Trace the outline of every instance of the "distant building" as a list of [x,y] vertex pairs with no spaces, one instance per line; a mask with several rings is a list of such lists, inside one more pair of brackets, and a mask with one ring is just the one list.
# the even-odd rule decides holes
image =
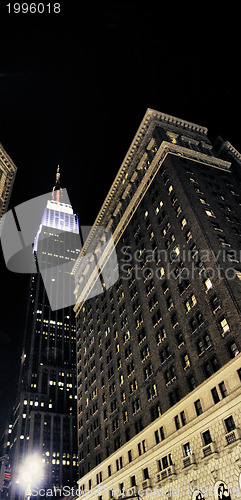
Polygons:
[[[22,498],[23,492],[18,485],[18,475],[19,467],[25,458],[36,452],[42,459],[44,466],[44,479],[40,486],[49,487],[73,484],[77,478],[76,379],[76,329],[72,306],[52,311],[40,273],[31,275],[25,325],[18,394],[13,413],[10,450],[10,464],[12,465],[11,498]],[[69,233],[76,239],[76,254],[72,256],[73,262],[79,252],[79,236],[78,217],[74,214],[71,206],[63,200],[58,171],[51,199],[47,203],[40,228],[34,246],[34,250],[37,254],[38,265],[43,262],[52,265],[57,264],[65,259],[66,251],[65,243]],[[42,234],[45,239],[41,241],[40,252],[38,246]]]
[[[75,307],[77,323],[78,444],[79,448],[79,484],[85,484],[90,477],[92,486],[104,482],[108,485],[108,463],[116,472],[120,468],[119,457],[123,454],[124,466],[127,462],[129,443],[140,444],[139,456],[145,452],[145,460],[138,466],[144,469],[152,459],[154,432],[170,417],[168,428],[169,442],[181,449],[182,443],[191,442],[182,427],[190,422],[188,428],[191,433],[195,422],[198,428],[203,416],[195,415],[194,396],[206,392],[209,400],[204,404],[209,414],[216,414],[215,402],[210,395],[210,380],[222,383],[220,369],[228,365],[235,375],[233,397],[240,392],[240,379],[237,374],[241,345],[240,322],[241,296],[241,257],[240,253],[241,231],[241,192],[238,182],[240,176],[241,156],[231,145],[219,139],[214,144],[207,138],[207,128],[152,110],[148,109],[133,140],[94,224],[106,227],[113,232],[119,264],[119,278],[115,285],[96,297],[88,299],[89,290],[94,286],[90,278]],[[159,476],[167,466],[171,470],[175,462],[168,459],[170,451],[161,452],[162,444],[157,444],[158,450],[155,459],[160,460]],[[93,230],[85,244],[85,254],[96,236]],[[115,476],[119,482],[129,486],[130,478]],[[150,478],[147,471],[144,476],[138,479],[138,484]],[[77,277],[81,263],[77,262],[73,270]],[[177,475],[186,465],[179,460]],[[235,431],[234,442],[239,441],[240,433]],[[146,435],[148,446],[141,445]],[[199,454],[205,445],[199,442]],[[228,431],[224,424],[223,439]],[[151,474],[157,482],[156,471]],[[224,387],[230,385],[226,377]],[[173,419],[177,416],[175,425],[181,428],[173,426]],[[235,370],[231,362],[235,357]],[[166,457],[162,464],[162,455]]]
[[0,218],[7,210],[8,206],[16,174],[17,168],[11,159],[6,152],[0,143]]
[[[0,217],[2,217],[7,210],[17,170],[17,168],[9,156],[6,152],[0,143]],[[0,499],[3,490],[8,489],[10,478],[10,468],[8,464],[7,457],[7,440],[6,433],[8,433],[8,428],[2,437],[1,442],[1,448],[3,452],[2,460],[0,460]],[[1,366],[3,365],[4,357],[4,351],[6,344],[7,335],[0,333],[1,355]],[[1,228],[1,219],[0,221],[0,230]]]

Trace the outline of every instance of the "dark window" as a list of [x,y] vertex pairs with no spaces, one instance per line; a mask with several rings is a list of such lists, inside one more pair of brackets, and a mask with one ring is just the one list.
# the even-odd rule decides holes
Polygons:
[[174,418],[175,425],[177,430],[180,429],[180,424],[179,417],[177,414]]
[[186,418],[185,413],[183,410],[180,414],[182,425],[182,426],[186,425]]
[[227,432],[228,433],[235,429],[236,427],[235,423],[232,416],[229,417],[224,420],[224,421]]
[[234,342],[232,342],[228,344],[228,348],[231,358],[233,358],[238,355],[240,351],[239,350],[236,343]]
[[144,468],[146,469],[143,469],[143,476],[144,480],[150,479],[149,478],[149,473],[148,468]]
[[209,430],[208,430],[204,432],[203,431],[202,438],[203,436],[203,441],[205,446],[211,443],[212,441],[211,435]]
[[220,392],[222,396],[222,398],[224,398],[228,395],[226,387],[224,382],[222,381],[219,385]]
[[216,387],[214,387],[211,391],[211,392],[213,399],[214,403],[217,404],[220,400]]
[[157,429],[155,432],[155,439],[157,445],[160,441],[159,434],[158,430]]
[[198,416],[203,413],[203,411],[200,399],[199,399],[195,401],[194,404],[197,416]]
[[160,434],[161,440],[164,440],[165,439],[165,435],[163,426],[161,426],[159,430]]
[[133,476],[131,476],[130,480],[131,484],[131,488],[132,487],[136,486],[136,479],[134,474]]
[[187,380],[189,387],[191,391],[195,389],[196,387],[196,383],[195,379],[193,375],[189,376]]

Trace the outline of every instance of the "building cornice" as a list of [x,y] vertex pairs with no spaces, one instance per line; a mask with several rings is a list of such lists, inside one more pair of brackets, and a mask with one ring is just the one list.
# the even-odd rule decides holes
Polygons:
[[[174,155],[184,159],[195,161],[201,164],[222,170],[228,172],[231,166],[230,162],[225,161],[219,158],[201,153],[197,151],[164,141],[163,140],[145,175],[141,181],[123,214],[113,233],[114,244],[117,244],[124,232],[131,218],[139,205],[156,174],[161,167],[168,154]],[[94,224],[93,228],[88,237],[79,258],[77,259],[72,271],[75,275],[76,282],[81,272],[81,259],[88,250],[88,246],[95,236],[96,228],[101,225],[109,227],[111,223],[105,224],[104,217],[108,206],[104,204],[101,211]],[[94,270],[74,307],[75,313],[79,307],[87,298],[96,281],[97,276]],[[108,260],[112,244],[111,241],[99,259],[99,266],[103,269]],[[118,202],[113,215],[121,208],[120,196],[117,197]],[[77,296],[78,290],[78,284],[75,291]]]

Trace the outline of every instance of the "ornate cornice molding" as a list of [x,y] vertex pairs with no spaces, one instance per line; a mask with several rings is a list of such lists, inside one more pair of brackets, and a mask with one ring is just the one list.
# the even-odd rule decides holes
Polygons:
[[[158,150],[149,167],[131,199],[113,233],[112,234],[115,246],[117,245],[134,213],[141,202],[145,194],[156,174],[159,170],[168,154],[174,155],[184,159],[195,161],[204,165],[219,169],[228,172],[232,163],[223,160],[219,158],[204,154],[197,151],[164,141],[163,141]],[[72,270],[76,280],[78,279],[81,273],[81,257],[88,249],[89,243],[94,239],[96,230],[95,225],[98,227],[97,221],[95,222],[92,230],[88,237],[83,249]],[[96,272],[94,271],[90,277],[78,300],[77,304],[74,308],[75,312],[77,311],[88,295],[96,281]],[[109,246],[99,260],[99,266],[103,269],[109,258]],[[121,207],[120,199],[118,198],[119,201],[113,214],[117,213]],[[78,289],[78,284],[76,288],[76,293]],[[101,221],[103,225],[103,218]]]

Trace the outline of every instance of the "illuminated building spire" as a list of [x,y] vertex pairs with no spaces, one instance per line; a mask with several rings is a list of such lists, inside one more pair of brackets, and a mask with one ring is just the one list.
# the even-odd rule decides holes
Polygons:
[[60,192],[61,188],[60,183],[60,169],[58,164],[56,175],[56,179],[55,184],[52,191],[52,200],[59,202],[60,200]]

